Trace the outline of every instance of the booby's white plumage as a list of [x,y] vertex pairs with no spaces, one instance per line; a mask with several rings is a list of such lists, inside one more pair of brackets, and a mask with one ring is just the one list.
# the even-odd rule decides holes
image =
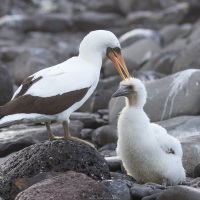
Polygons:
[[175,138],[169,135],[164,128],[154,123],[150,123],[150,121],[143,109],[143,107],[146,101],[146,90],[144,84],[138,79],[132,78],[121,82],[119,89],[113,94],[114,97],[121,96],[126,96],[126,105],[120,114],[118,121],[118,132],[117,153],[121,159],[128,174],[135,178],[138,181],[142,183],[151,182],[162,184],[174,185],[183,182],[185,179],[185,172],[182,163],[182,150],[180,142]]
[[[114,34],[108,31],[98,30],[89,33],[83,40],[80,45],[78,57],[73,57],[62,63],[55,66],[44,69],[28,77],[22,84],[15,93],[11,101],[0,108],[0,126],[6,125],[16,121],[25,122],[49,122],[54,120],[60,122],[68,122],[71,113],[79,108],[89,98],[96,88],[99,79],[103,56],[107,55],[112,61],[122,77],[124,79],[124,75],[129,76],[124,62],[120,52],[120,45],[118,40]],[[121,73],[123,69],[126,73]],[[48,124],[47,129],[50,128]]]

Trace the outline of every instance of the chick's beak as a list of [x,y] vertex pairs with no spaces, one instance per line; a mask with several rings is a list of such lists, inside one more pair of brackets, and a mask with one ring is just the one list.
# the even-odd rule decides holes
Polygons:
[[120,52],[118,53],[113,49],[109,48],[107,52],[107,56],[112,62],[120,75],[123,80],[125,80],[125,78],[126,78],[130,79],[130,75],[127,68],[123,58]]
[[118,90],[115,92],[114,92],[112,96],[113,98],[121,96],[127,96],[125,95],[133,93],[133,88],[129,86],[123,85],[121,86],[120,86]]

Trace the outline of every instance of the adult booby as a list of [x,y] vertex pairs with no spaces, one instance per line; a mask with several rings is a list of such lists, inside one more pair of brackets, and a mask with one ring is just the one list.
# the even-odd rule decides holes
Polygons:
[[118,120],[118,131],[117,154],[121,159],[128,174],[135,178],[140,183],[152,182],[165,185],[175,185],[184,181],[185,181],[185,172],[182,163],[182,148],[180,143],[178,140],[167,133],[166,129],[154,123],[151,123],[143,108],[146,102],[147,93],[144,84],[139,79],[131,78],[121,82],[119,88],[113,95],[113,97],[126,96],[126,104],[121,113]]
[[62,122],[64,129],[64,139],[72,139],[79,140],[70,136],[68,124],[71,113],[78,109],[91,96],[95,89],[99,80],[101,66],[103,56],[106,55],[111,60],[123,79],[130,76],[127,69],[122,56],[121,53],[120,43],[115,35],[109,31],[101,30],[97,30],[89,33],[81,42],[79,50],[79,54],[77,57],[73,57],[64,62],[54,66],[41,70],[25,79],[20,87],[19,87],[10,101],[4,105],[0,107],[0,127],[12,124],[18,122],[44,122],[47,128],[49,139],[62,139],[59,137],[55,137],[50,128],[50,122],[53,121]]

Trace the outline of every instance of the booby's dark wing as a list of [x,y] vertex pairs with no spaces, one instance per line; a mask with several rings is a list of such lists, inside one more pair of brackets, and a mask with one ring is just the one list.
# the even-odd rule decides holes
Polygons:
[[52,115],[57,114],[67,109],[77,102],[81,101],[84,96],[85,96],[89,89],[90,88],[81,88],[83,89],[68,92],[63,94],[49,97],[42,97],[27,95],[17,96],[12,100],[0,108],[0,118],[1,118],[8,115],[20,113],[27,113],[25,114],[32,113],[43,114],[48,115]]

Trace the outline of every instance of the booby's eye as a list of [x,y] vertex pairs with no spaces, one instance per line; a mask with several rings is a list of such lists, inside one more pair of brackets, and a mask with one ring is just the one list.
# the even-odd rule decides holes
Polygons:
[[115,47],[114,49],[113,47],[113,51],[117,53],[119,56],[121,53],[121,49],[119,47]]

